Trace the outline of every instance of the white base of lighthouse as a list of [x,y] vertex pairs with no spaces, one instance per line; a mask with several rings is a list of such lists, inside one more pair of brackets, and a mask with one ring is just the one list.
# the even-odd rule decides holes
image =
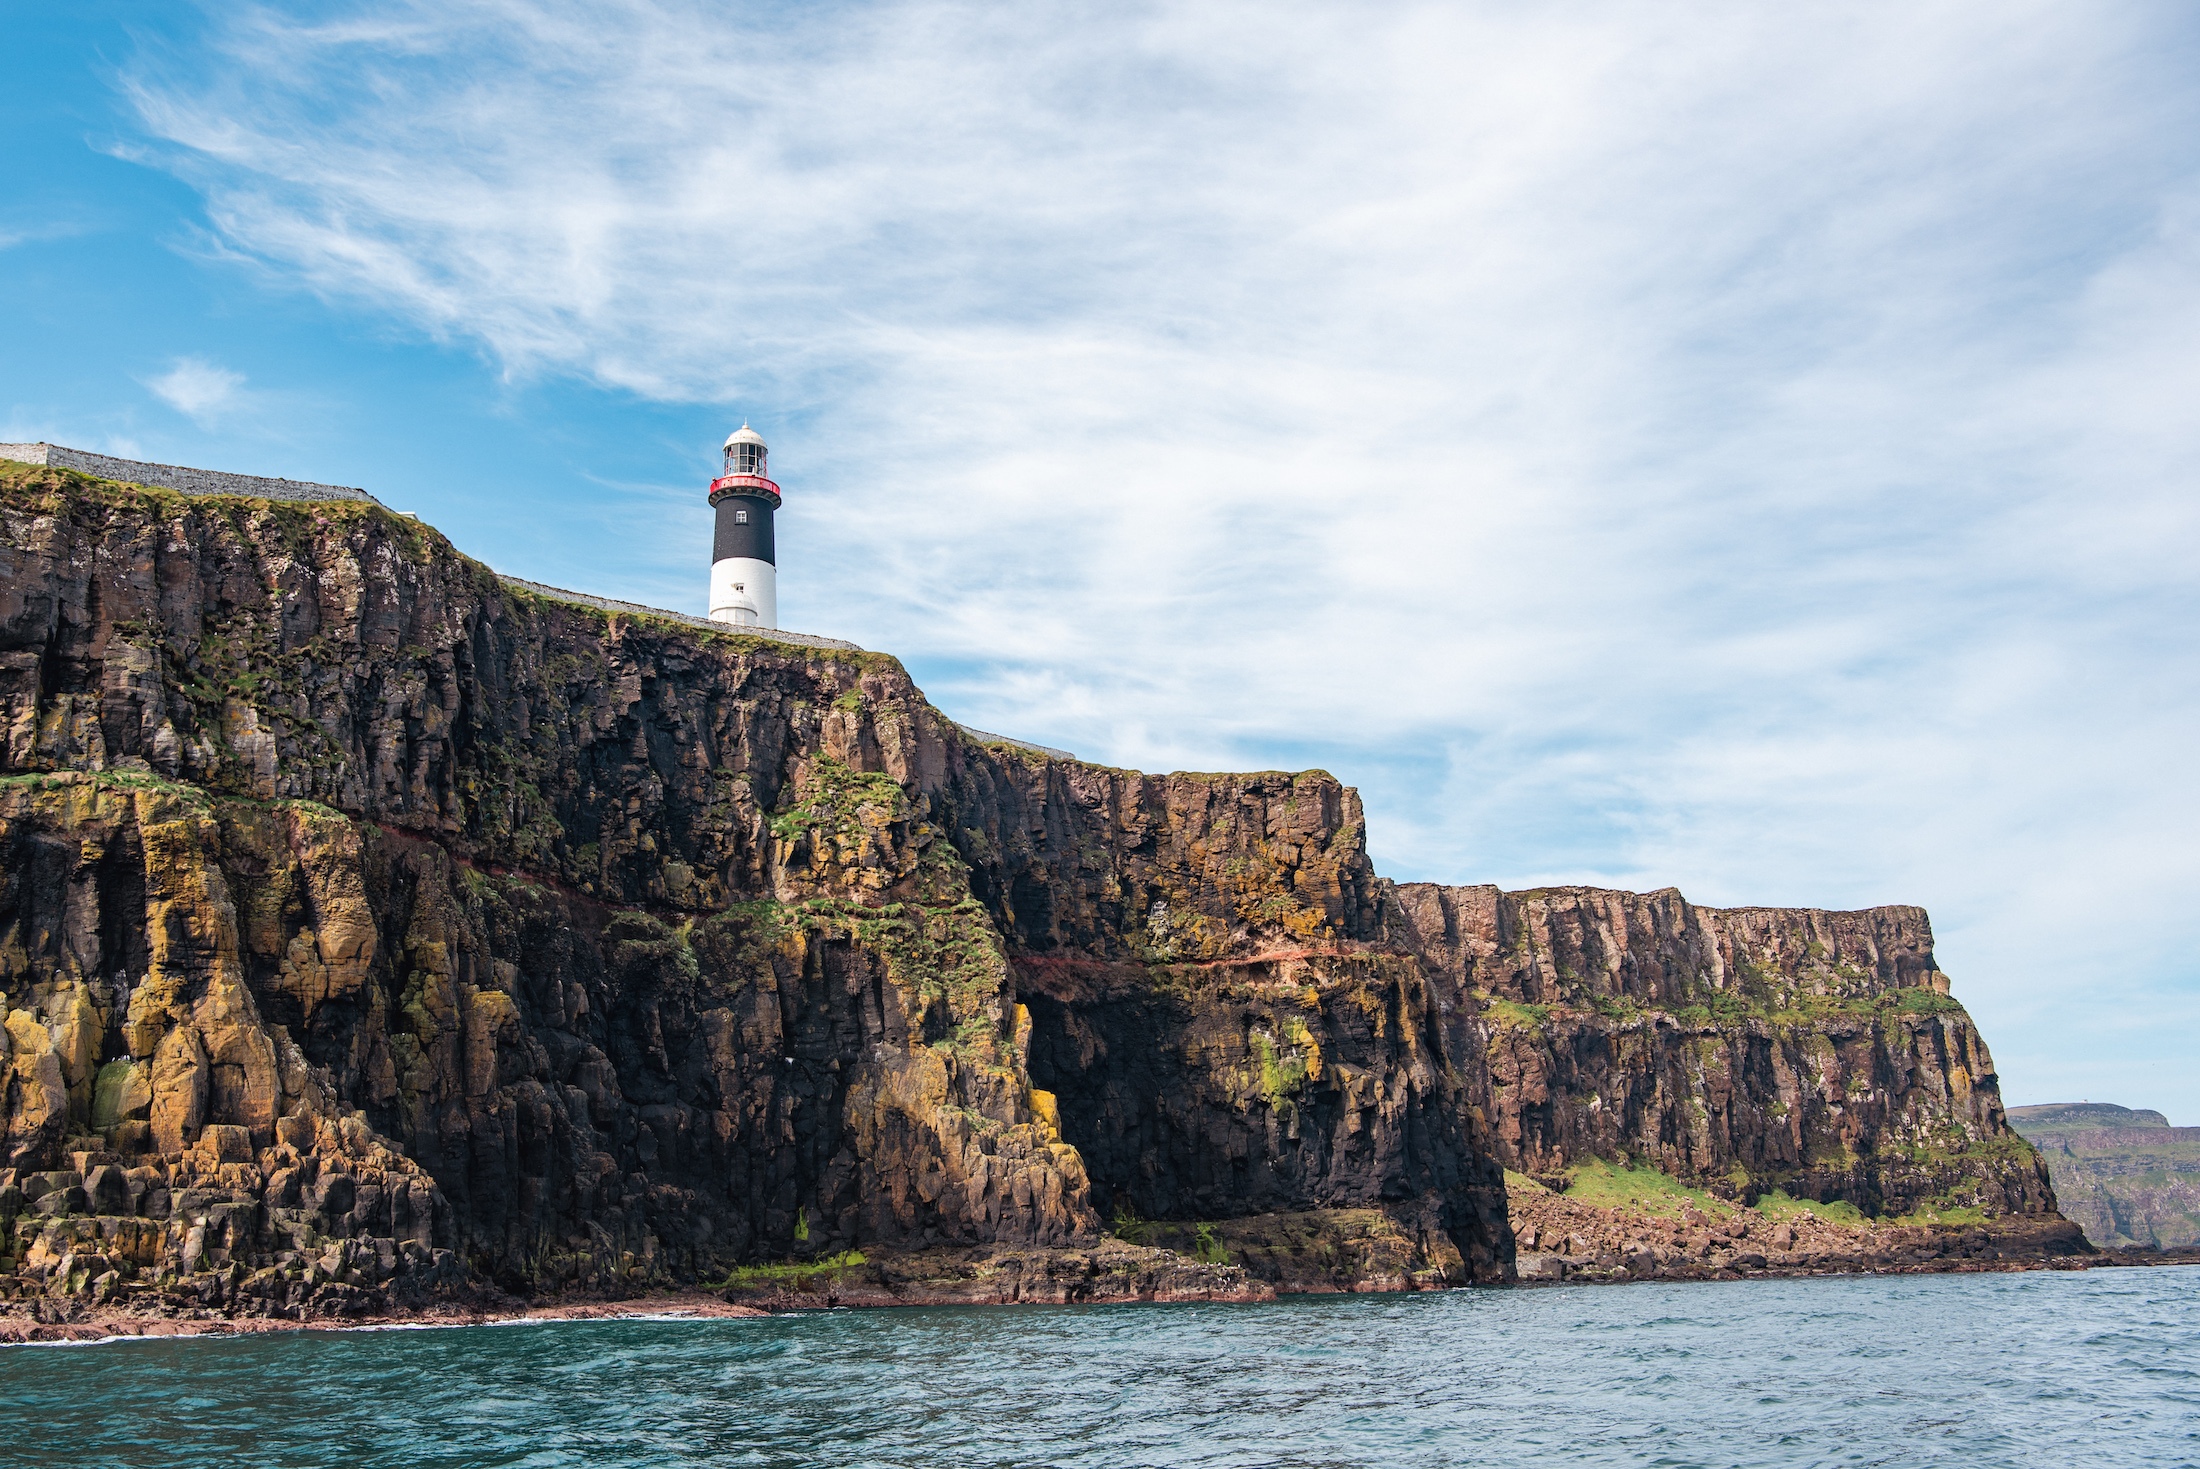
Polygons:
[[752,558],[730,558],[713,563],[711,572],[709,618],[734,625],[776,629],[776,568],[772,563]]

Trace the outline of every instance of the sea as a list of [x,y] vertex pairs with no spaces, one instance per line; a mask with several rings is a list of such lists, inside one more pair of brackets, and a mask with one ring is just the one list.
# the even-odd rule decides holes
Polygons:
[[1276,1303],[840,1310],[749,1320],[638,1319],[110,1342],[0,1349],[0,1462],[80,1465],[515,1466],[769,1465],[774,1466],[1675,1466],[1962,1465],[1967,1469],[2200,1464],[2200,1267],[1457,1291],[1416,1295],[1288,1298]]

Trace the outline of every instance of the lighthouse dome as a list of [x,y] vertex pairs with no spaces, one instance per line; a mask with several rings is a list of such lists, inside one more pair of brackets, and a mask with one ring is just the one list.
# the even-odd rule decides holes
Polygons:
[[724,445],[724,471],[726,475],[764,476],[767,456],[766,444],[761,435],[744,423],[741,428],[729,436]]

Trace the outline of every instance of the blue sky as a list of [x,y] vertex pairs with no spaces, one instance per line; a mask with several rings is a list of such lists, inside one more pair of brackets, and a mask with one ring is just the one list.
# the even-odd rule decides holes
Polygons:
[[2012,1103],[2091,1096],[2200,1119],[2195,733],[2200,368],[2200,13],[2181,3],[1680,4],[726,5],[459,0],[366,7],[13,4],[0,251],[12,350],[0,355],[0,437],[365,486],[503,571],[700,611],[712,446],[745,416],[768,436],[783,486],[781,620],[900,654],[939,704],[966,721],[1142,769],[1324,766],[1363,790],[1377,862],[1396,878],[1680,888],[1701,903],[1929,907],[1946,969],[1988,1033]]

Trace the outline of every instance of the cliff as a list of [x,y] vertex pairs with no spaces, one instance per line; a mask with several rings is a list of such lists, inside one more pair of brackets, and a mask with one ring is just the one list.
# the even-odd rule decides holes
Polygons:
[[2013,1108],[2008,1115],[2014,1128],[2041,1151],[2062,1209],[2096,1245],[2117,1249],[2188,1250],[2200,1245],[2200,1128],[2172,1127],[2161,1112],[2129,1109],[2111,1104],[2078,1103]]
[[1867,1216],[2055,1217],[2054,1197],[2036,1153],[2005,1125],[1991,1055],[1933,958],[1930,925],[1922,909],[1893,906],[1855,912],[1702,908],[1670,890],[1645,895],[1574,887],[1505,894],[1493,888],[1407,884],[1396,892],[1403,939],[1481,1008],[1496,1150],[1508,1167],[1530,1175],[1557,1175],[1592,1158],[1637,1162],[1751,1205],[1767,1194],[1851,1204]]
[[1552,1177],[1585,1158],[1628,1154],[1747,1193],[1778,1187],[1872,1209],[2053,1213],[2032,1153],[2002,1127],[1986,1051],[1935,975],[1922,913],[1718,915],[1665,895],[1391,888],[1371,870],[1357,796],[1324,772],[1146,776],[976,740],[934,711],[895,660],[584,606],[506,585],[430,529],[371,504],[180,495],[18,465],[0,469],[0,1124],[0,1283],[22,1295],[288,1313],[378,1308],[462,1290],[554,1291],[822,1280],[863,1299],[1054,1299],[1221,1295],[1509,1277],[1514,1253],[1504,1166]]
[[[1277,1174],[1267,1205],[1395,1204],[1426,1232],[1435,1269],[1501,1275],[1507,1258],[1500,1170],[1445,1108],[1452,1061],[1420,1044],[1416,973],[1373,973],[1351,952],[1378,912],[1354,797],[1325,774],[1145,777],[973,742],[926,704],[896,661],[617,615],[515,591],[424,527],[365,503],[287,504],[119,487],[48,468],[0,474],[0,853],[0,960],[9,1065],[0,1215],[15,1215],[11,1265],[108,1293],[190,1289],[211,1302],[295,1306],[339,1288],[399,1294],[469,1278],[520,1290],[713,1279],[746,1262],[890,1247],[1092,1245],[1106,1230],[1074,1133],[1091,1115],[1075,1087],[1065,1108],[1034,1081],[1029,1057],[1068,1045],[1059,981],[1022,1005],[1015,963],[1156,975],[1165,1012],[1144,1035],[1215,1104],[1257,1110],[1136,1156],[1109,1155],[1108,1201],[1227,1208],[1240,1173]],[[1294,1056],[1320,1047],[1328,1069],[1279,1088],[1250,1060],[1268,1038]],[[1201,988],[1237,965],[1291,986],[1284,999]],[[1324,1144],[1292,1089],[1312,1083],[1333,1091]]]

